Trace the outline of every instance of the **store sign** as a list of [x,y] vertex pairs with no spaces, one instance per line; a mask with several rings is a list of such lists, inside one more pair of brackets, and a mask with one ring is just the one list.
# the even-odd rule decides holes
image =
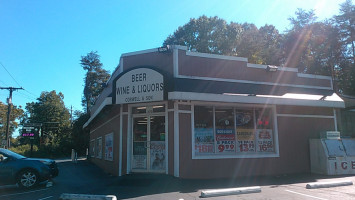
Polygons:
[[164,79],[163,75],[156,71],[148,68],[140,68],[129,71],[120,77],[116,82],[115,95],[116,93],[116,104],[133,103],[143,102],[162,101],[164,98]]

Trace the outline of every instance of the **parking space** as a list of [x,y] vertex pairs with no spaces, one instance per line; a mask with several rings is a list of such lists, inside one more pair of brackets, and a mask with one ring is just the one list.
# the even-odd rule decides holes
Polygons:
[[114,177],[104,173],[96,166],[86,161],[79,161],[78,163],[64,162],[59,163],[60,171],[59,176],[55,178],[53,186],[48,188],[43,184],[31,190],[22,190],[16,187],[0,187],[0,199],[5,200],[9,199],[14,200],[26,199],[31,200],[45,200],[58,199],[61,193],[100,194],[115,195],[120,199],[182,199],[186,200],[195,199],[200,199],[201,191],[211,189],[233,188],[238,187],[261,186],[261,193],[255,193],[204,198],[213,200],[236,199],[295,199],[308,200],[312,199],[325,200],[332,200],[339,199],[344,200],[351,199],[355,199],[355,185],[329,188],[311,189],[306,189],[306,184],[310,182],[351,180],[355,183],[355,176],[345,176],[341,177],[321,176],[305,174],[274,177],[256,177],[229,179],[207,180],[184,180],[165,175],[149,174],[134,174],[121,177]]

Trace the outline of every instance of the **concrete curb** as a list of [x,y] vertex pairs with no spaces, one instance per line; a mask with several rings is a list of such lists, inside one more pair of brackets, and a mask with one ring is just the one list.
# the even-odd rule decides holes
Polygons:
[[353,185],[353,182],[348,180],[344,181],[340,181],[326,182],[316,182],[307,184],[306,187],[308,189],[326,188],[333,187],[344,186]]
[[114,195],[97,195],[79,194],[72,194],[64,193],[60,195],[59,199],[62,200],[117,200],[116,196]]
[[212,197],[230,195],[235,195],[251,193],[257,193],[261,192],[261,187],[257,186],[253,187],[244,187],[236,188],[222,189],[210,190],[202,191],[201,193],[201,197],[205,197],[204,198],[208,197]]

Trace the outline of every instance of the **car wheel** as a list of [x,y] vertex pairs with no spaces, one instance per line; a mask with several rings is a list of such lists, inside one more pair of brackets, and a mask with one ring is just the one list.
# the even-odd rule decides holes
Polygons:
[[33,170],[27,169],[29,170],[24,170],[21,172],[20,173],[18,177],[18,183],[20,187],[25,188],[30,188],[34,186],[38,183],[39,179],[38,173]]

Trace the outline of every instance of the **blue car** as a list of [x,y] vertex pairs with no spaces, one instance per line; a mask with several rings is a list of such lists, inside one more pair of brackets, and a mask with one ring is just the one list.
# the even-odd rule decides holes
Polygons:
[[59,171],[56,162],[53,160],[47,159],[27,158],[23,156],[6,149],[0,148],[0,185],[8,185],[17,183],[20,187],[25,188],[29,188],[33,187],[39,183],[50,179],[58,176]]

